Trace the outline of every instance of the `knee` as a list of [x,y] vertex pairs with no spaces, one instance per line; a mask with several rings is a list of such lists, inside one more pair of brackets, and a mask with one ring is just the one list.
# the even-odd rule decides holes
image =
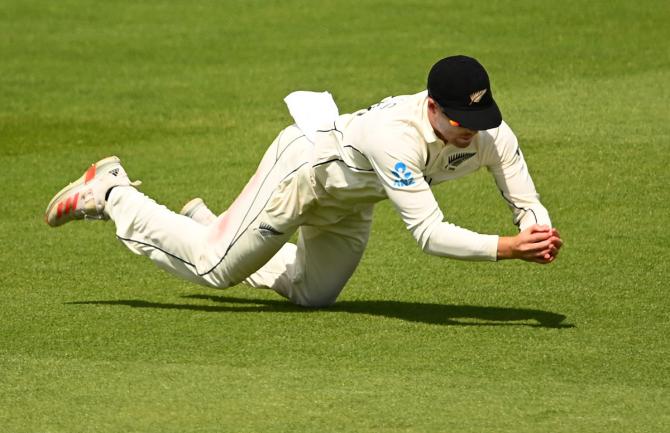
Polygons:
[[289,298],[293,303],[308,308],[325,308],[333,305],[336,301],[342,289],[341,287],[334,288],[330,287],[330,288],[321,287],[318,289],[310,290],[310,287],[307,287],[297,293],[294,292]]
[[195,282],[201,285],[207,286],[211,288],[218,289],[226,289],[235,285],[235,284],[228,279],[223,277],[220,273],[214,272],[198,277]]
[[308,300],[292,300],[295,304],[302,307],[316,309],[325,308],[329,307],[335,303],[336,299],[310,299]]

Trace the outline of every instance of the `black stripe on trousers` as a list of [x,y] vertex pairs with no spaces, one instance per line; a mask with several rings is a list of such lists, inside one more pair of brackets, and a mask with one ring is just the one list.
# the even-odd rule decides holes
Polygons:
[[[256,196],[252,202],[250,207],[242,220],[245,218],[258,197],[258,194],[286,150],[295,142],[301,138],[305,137],[305,135],[300,135],[287,144],[285,148],[277,155],[276,160],[261,183]],[[227,255],[230,250],[235,244],[249,228],[251,224],[260,215],[260,211],[256,217],[252,219],[250,223],[239,235],[236,232],[236,236],[229,246],[224,254],[216,264],[210,269],[203,273],[196,272],[196,275],[202,277],[212,272],[220,265]],[[195,265],[180,257],[167,251],[156,245],[151,244],[133,239],[123,238],[117,235],[117,238],[123,241],[135,243],[153,248],[160,251],[169,256],[176,259],[189,266],[196,268]],[[307,164],[305,161],[289,173],[278,183],[280,183],[298,170],[303,166]],[[271,193],[262,209],[264,209],[272,195]]]

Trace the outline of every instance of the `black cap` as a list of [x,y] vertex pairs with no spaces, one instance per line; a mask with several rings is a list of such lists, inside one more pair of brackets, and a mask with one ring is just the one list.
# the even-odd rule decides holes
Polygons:
[[475,130],[484,130],[498,127],[502,121],[502,116],[498,107],[493,98],[488,75],[483,66],[475,58],[459,55],[444,58],[437,62],[430,70],[427,83],[428,95],[436,101],[449,118],[460,123],[463,127]]

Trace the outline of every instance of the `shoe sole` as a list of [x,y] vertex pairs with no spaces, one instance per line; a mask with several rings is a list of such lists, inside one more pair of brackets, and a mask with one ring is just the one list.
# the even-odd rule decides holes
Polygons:
[[91,165],[82,176],[59,191],[52,199],[46,209],[45,214],[45,220],[47,224],[53,227],[60,225],[61,224],[52,225],[48,223],[48,217],[53,209],[68,192],[75,187],[77,187],[87,183],[91,180],[94,179],[99,170],[102,170],[107,167],[115,164],[120,165],[120,159],[114,155],[103,159]]

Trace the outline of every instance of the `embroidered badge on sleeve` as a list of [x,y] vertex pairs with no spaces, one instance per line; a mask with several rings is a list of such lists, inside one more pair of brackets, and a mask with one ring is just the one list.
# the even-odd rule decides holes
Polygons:
[[401,162],[397,162],[394,167],[394,170],[390,170],[394,178],[394,186],[399,187],[403,187],[413,185],[415,182],[413,174],[408,168],[405,163]]

